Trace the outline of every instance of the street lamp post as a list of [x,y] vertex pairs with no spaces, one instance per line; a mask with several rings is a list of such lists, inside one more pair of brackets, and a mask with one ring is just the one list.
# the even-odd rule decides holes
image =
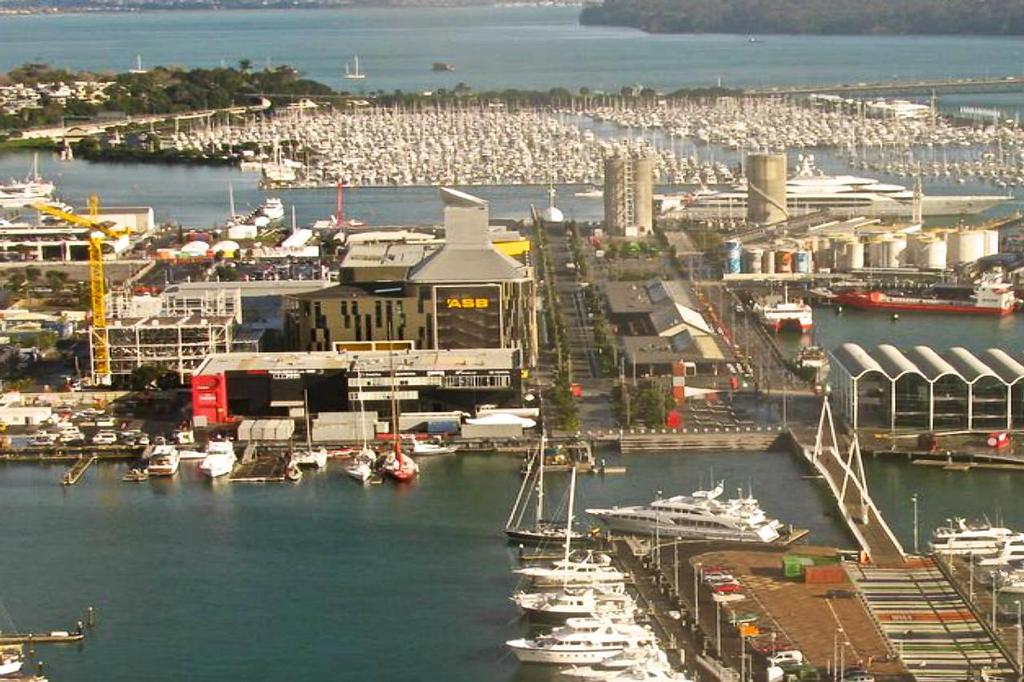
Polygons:
[[998,592],[997,571],[991,571],[992,585],[992,601],[991,624],[994,631],[997,627],[997,616]]
[[698,562],[695,567],[694,574],[694,621],[699,628],[699,617],[700,613],[699,604],[699,575],[702,567],[702,563]]
[[973,552],[969,554],[970,565],[969,572],[969,600],[973,606],[975,597],[974,593],[975,589],[974,576],[975,556]]
[[1018,675],[1018,682],[1024,682],[1024,624],[1022,624],[1022,602],[1019,600],[1015,600],[1017,611],[1017,625],[1016,652]]
[[722,655],[721,630],[721,603],[716,600],[716,652],[720,658]]
[[917,493],[914,493],[911,498],[913,505],[913,545],[915,554],[919,554],[919,532],[918,509],[918,497]]
[[[654,558],[656,567],[660,570],[661,566],[660,530],[660,515],[656,515],[655,542],[655,554]],[[656,493],[656,500],[660,501],[662,493],[659,489]]]

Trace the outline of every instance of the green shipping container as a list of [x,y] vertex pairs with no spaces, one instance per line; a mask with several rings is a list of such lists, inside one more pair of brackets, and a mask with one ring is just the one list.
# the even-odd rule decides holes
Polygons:
[[798,578],[802,577],[806,566],[813,565],[813,560],[808,557],[793,555],[787,555],[782,558],[782,565],[784,577],[791,578]]

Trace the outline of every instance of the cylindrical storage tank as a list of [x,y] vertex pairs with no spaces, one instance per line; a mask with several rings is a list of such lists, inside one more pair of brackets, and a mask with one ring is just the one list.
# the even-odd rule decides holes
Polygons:
[[764,251],[762,262],[762,272],[766,274],[774,274],[776,271],[776,260],[775,262],[776,255],[773,250],[768,249]]
[[810,253],[805,250],[799,250],[794,253],[793,262],[793,271],[800,274],[806,274],[810,273],[811,265],[811,260]]
[[634,195],[636,224],[641,234],[649,234],[653,228],[653,192],[655,168],[653,157],[643,157],[634,160]]
[[749,154],[746,160],[746,173],[748,182],[747,219],[753,223],[766,225],[781,222],[787,219],[786,201],[787,161],[785,154]]
[[885,257],[885,243],[881,240],[873,240],[865,243],[865,257],[864,261],[867,266],[873,268],[884,267]]
[[730,240],[723,243],[724,251],[724,255],[723,272],[727,274],[737,274],[741,272],[741,264],[742,248],[740,242],[735,240]]
[[865,244],[857,240],[849,242],[844,264],[847,270],[858,270],[865,268]]
[[947,263],[952,266],[976,261],[985,255],[985,236],[982,231],[972,230],[962,230],[951,234],[949,238],[949,246]]
[[917,264],[919,267],[931,270],[941,270],[945,269],[947,260],[947,246],[946,242],[938,239],[933,239],[921,244],[921,253]]
[[758,274],[762,272],[764,249],[758,248],[747,248],[745,255],[745,265],[744,270],[749,273]]
[[793,273],[793,252],[786,250],[781,250],[776,252],[775,257],[775,273]]
[[983,233],[985,237],[985,243],[984,250],[986,256],[993,255],[999,253],[999,249],[1000,241],[999,232],[995,230],[984,230]]
[[904,260],[904,253],[907,248],[907,240],[901,237],[897,237],[889,240],[888,245],[887,260],[888,264],[887,267],[899,267]]

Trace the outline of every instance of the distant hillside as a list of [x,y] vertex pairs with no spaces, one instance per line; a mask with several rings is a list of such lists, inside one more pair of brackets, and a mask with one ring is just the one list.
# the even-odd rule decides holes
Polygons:
[[62,11],[134,11],[152,9],[216,9],[221,10],[274,8],[279,9],[370,7],[440,7],[486,5],[493,4],[493,0],[0,0],[0,13]]
[[1024,3],[1020,0],[603,0],[603,4],[587,5],[580,15],[581,24],[635,27],[653,33],[812,34],[951,34],[1024,35]]

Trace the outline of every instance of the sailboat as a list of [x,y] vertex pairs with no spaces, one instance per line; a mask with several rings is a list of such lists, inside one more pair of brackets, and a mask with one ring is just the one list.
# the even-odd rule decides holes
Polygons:
[[355,55],[353,61],[354,66],[350,69],[349,63],[346,63],[345,70],[345,78],[351,80],[361,80],[366,78],[366,75],[359,70],[359,59],[357,55]]
[[362,385],[358,371],[356,375],[359,388],[358,396],[359,404],[359,430],[362,443],[360,451],[355,455],[350,463],[345,468],[346,475],[365,484],[372,478],[378,455],[368,444],[365,426],[365,416],[364,403],[362,399]]
[[[402,448],[402,439],[400,435],[400,411],[395,378],[395,372],[393,354],[394,350],[392,343],[389,349],[391,408],[392,427],[391,431],[393,451],[385,463],[383,469],[385,474],[398,482],[409,482],[415,479],[419,473],[419,465],[409,456],[403,455]],[[391,327],[389,322],[389,341],[392,337],[390,332]]]
[[[540,443],[536,454],[530,461],[515,501],[505,526],[505,534],[510,541],[527,544],[541,544],[562,539],[569,531],[570,541],[578,541],[584,539],[584,535],[563,525],[544,520],[544,454],[546,443],[546,436],[542,433]],[[533,525],[525,528],[522,524],[523,518],[530,495],[529,484],[534,482],[533,491],[537,498]]]

